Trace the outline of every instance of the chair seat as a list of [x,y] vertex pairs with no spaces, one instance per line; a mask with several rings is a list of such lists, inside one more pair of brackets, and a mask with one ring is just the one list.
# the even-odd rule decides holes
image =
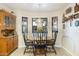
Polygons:
[[46,44],[49,45],[53,44],[54,43],[54,39],[50,39],[52,40],[47,40]]
[[33,41],[29,40],[24,41],[26,42],[26,45],[32,46],[33,45]]

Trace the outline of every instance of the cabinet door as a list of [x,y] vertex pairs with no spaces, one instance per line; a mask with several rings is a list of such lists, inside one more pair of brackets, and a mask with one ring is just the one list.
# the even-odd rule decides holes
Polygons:
[[18,40],[16,35],[14,38],[14,49],[18,47]]
[[2,21],[2,16],[0,14],[0,30],[2,26],[2,22],[1,19]]
[[7,28],[9,28],[10,24],[10,17],[9,16],[5,16],[4,19],[3,24],[4,22],[4,26],[5,30]]
[[10,22],[11,28],[15,29],[15,28],[16,24],[15,26],[16,22],[16,17],[12,15],[11,16]]
[[8,46],[7,51],[9,54],[13,49],[13,38],[9,38],[7,42],[7,48]]
[[7,55],[7,43],[5,38],[0,38],[0,56],[3,55]]

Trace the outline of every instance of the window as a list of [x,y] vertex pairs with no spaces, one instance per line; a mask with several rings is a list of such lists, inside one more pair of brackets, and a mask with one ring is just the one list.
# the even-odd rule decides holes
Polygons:
[[55,38],[54,33],[55,35],[55,31],[58,31],[58,17],[52,17],[52,38],[54,39]]
[[58,17],[52,17],[52,33],[54,31],[58,31]]
[[47,24],[48,26],[47,22],[48,24],[47,18],[41,18],[43,21],[43,27],[44,33],[45,33],[49,32],[47,30]]
[[[37,33],[37,25],[38,25],[36,20],[40,19],[38,18],[32,18],[32,33]],[[47,18],[39,18],[44,21],[42,21],[43,23],[43,29],[44,31],[42,32],[47,33]]]
[[37,31],[37,24],[36,20],[38,20],[38,18],[32,18],[32,33],[36,33]]
[[[49,33],[47,32],[47,23],[49,23],[47,22],[47,18],[41,18],[39,19],[39,18],[32,18],[32,33],[33,33],[33,36],[35,39],[37,38],[39,39],[39,37],[40,35],[39,34],[42,34],[43,36],[43,38],[46,37],[47,33]],[[38,25],[41,24],[40,26]],[[41,21],[42,23],[40,23]],[[42,27],[40,27],[42,25]],[[39,21],[39,24],[38,24]],[[43,30],[43,31],[42,31]],[[42,31],[42,32],[41,31]]]
[[28,18],[26,17],[22,17],[22,33],[28,33]]

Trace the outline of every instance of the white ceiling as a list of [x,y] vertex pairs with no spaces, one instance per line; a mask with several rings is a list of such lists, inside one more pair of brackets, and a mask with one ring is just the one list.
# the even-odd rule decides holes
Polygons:
[[62,10],[66,5],[67,7],[68,3],[4,3],[4,5],[12,9],[15,9],[28,11],[41,11],[45,12],[46,10],[46,12],[51,11],[57,11],[61,9]]

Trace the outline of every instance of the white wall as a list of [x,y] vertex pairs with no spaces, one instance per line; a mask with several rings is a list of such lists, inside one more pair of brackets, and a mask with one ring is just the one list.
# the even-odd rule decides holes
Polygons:
[[0,5],[0,9],[6,10],[6,11],[10,12],[11,10],[11,9],[1,4]]
[[[72,14],[73,12],[74,14],[73,8],[74,10],[73,6],[74,8],[74,4],[69,4],[69,5],[60,11],[53,12],[39,13],[33,12],[29,12],[25,11],[17,10],[14,11],[16,15],[17,19],[16,20],[16,30],[18,34],[18,38],[19,42],[18,45],[19,43],[19,47],[24,47],[24,43],[22,34],[21,30],[22,32],[21,26],[22,22],[21,24],[22,18],[22,16],[27,17],[28,17],[28,28],[29,32],[28,30],[28,35],[31,35],[29,36],[32,40],[32,17],[47,17],[48,19],[48,34],[50,37],[51,39],[51,32],[52,34],[51,25],[51,17],[56,16],[58,16],[58,31],[59,31],[56,43],[57,46],[61,46],[66,50],[73,55],[79,55],[79,35],[78,37],[79,33],[79,27],[75,27],[75,25],[74,25],[76,20],[79,20],[79,19],[74,20],[72,23],[72,27],[70,27],[70,21],[66,22],[65,25],[66,25],[65,28],[67,29],[63,30],[62,27],[62,15],[64,12],[68,7],[72,7],[72,12],[69,14],[68,15]],[[4,10],[11,12],[9,11],[13,10],[0,4],[0,9],[6,9]],[[63,34],[63,38],[62,36]]]
[[[56,46],[62,46],[62,13],[61,12],[63,11],[59,11],[61,10],[54,12],[56,11],[52,12],[46,12],[40,13],[42,12],[38,13],[40,12],[31,12],[19,10],[13,9],[16,11],[14,11],[16,15],[17,19],[16,17],[16,30],[18,35],[18,39],[19,43],[18,41],[19,47],[24,47],[25,46],[24,43],[22,33],[22,29],[21,24],[22,26],[21,20],[22,22],[22,15],[24,17],[28,17],[28,35],[30,36],[28,36],[31,40],[32,38],[32,17],[47,17],[48,19],[48,38],[52,38],[52,31],[51,27],[52,29],[51,25],[52,27],[51,21],[51,17],[58,16],[58,31],[59,31],[56,43]],[[0,9],[2,9],[6,10],[10,12],[13,10],[9,8],[8,7],[1,4],[0,5]]]
[[60,11],[54,12],[49,12],[43,13],[39,13],[35,12],[37,13],[33,12],[29,12],[23,11],[18,10],[17,12],[16,10],[17,20],[17,25],[16,23],[17,27],[16,26],[17,30],[19,41],[19,47],[24,47],[24,43],[22,33],[22,28],[21,30],[22,26],[21,28],[22,22],[21,24],[22,19],[22,15],[24,17],[28,17],[28,35],[30,36],[27,36],[31,39],[33,39],[32,36],[32,17],[47,17],[48,19],[48,37],[51,38],[52,38],[52,31],[51,27],[52,29],[51,25],[52,26],[51,22],[52,24],[51,20],[52,18],[50,17],[58,16],[58,26],[59,30],[57,31],[59,31],[58,36],[58,38],[56,42],[56,46],[61,46],[62,32],[62,23],[61,19],[62,21],[61,16],[61,12]]
[[[65,23],[66,27],[65,25],[65,30],[63,30],[63,38],[62,42],[63,44],[63,48],[67,50],[71,55],[79,55],[79,27],[76,27],[75,25],[75,21],[78,20],[79,20],[79,19],[74,19],[72,22],[72,26],[70,26],[70,21],[68,21]],[[71,4],[67,6],[68,7],[64,9],[64,11],[69,7],[72,7],[72,12],[69,14],[67,16],[74,13],[74,4]]]

